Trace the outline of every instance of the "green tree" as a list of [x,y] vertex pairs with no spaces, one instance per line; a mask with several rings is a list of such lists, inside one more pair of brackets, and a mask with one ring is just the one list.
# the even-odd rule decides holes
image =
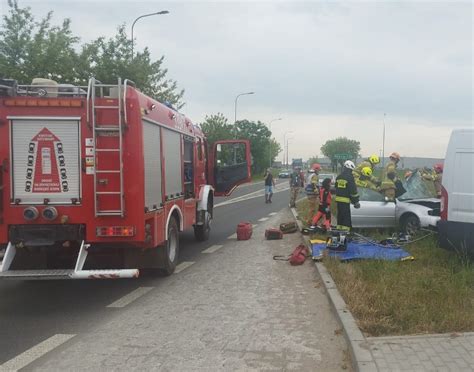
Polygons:
[[228,123],[228,119],[224,117],[223,113],[217,113],[217,114],[206,116],[204,122],[200,124],[202,130],[206,135],[209,144],[211,145],[218,140],[224,140],[233,138],[233,125]]
[[[271,140],[271,132],[265,124],[259,121],[255,122],[244,120],[236,121],[236,136],[240,139],[246,139],[250,141],[251,151],[253,162],[252,168],[254,173],[261,173],[265,168],[269,166],[270,158],[269,152]],[[272,146],[275,150],[279,150],[279,147]],[[272,155],[272,161],[274,158]],[[273,149],[272,154],[273,156]]]
[[87,79],[90,76],[94,76],[99,80],[105,83],[112,83],[116,82],[118,77],[125,77],[133,81],[142,92],[163,102],[169,102],[178,109],[184,106],[182,99],[184,94],[184,90],[178,90],[177,82],[171,79],[166,78],[168,70],[163,67],[164,56],[154,62],[151,58],[149,48],[146,48],[141,52],[136,53],[132,59],[132,54],[131,50],[132,42],[127,36],[125,29],[125,24],[118,27],[117,33],[114,37],[107,39],[101,37],[90,43],[83,46],[80,59],[87,62],[81,69],[81,75]]
[[[338,138],[331,140],[326,141],[321,148],[321,152],[331,160],[333,167],[339,163],[342,166],[345,160],[351,159],[354,160],[356,159],[359,153],[360,149],[360,142],[343,137],[338,137]],[[337,159],[335,154],[348,154],[350,158],[346,159]]]
[[3,16],[0,26],[0,77],[17,79],[21,84],[28,84],[36,77],[46,77],[62,83],[70,83],[78,85],[86,85],[90,77],[94,76],[102,82],[112,84],[117,82],[118,77],[127,78],[135,82],[137,87],[145,93],[163,102],[168,102],[179,109],[184,105],[183,98],[184,90],[178,88],[176,81],[166,77],[168,70],[163,67],[164,56],[155,61],[152,60],[148,48],[138,52],[132,60],[131,45],[131,40],[126,36],[125,25],[119,26],[117,34],[113,37],[108,39],[101,37],[89,43],[83,45],[79,44],[80,39],[72,34],[70,19],[64,19],[60,27],[51,25],[52,11],[39,21],[36,21],[29,7],[21,8],[16,0],[8,0],[9,12]]
[[2,17],[2,24],[0,30],[0,69],[3,77],[17,79],[20,83],[29,84],[34,77],[45,77],[60,81],[75,82],[75,76],[74,66],[77,60],[77,54],[74,48],[80,39],[72,35],[69,19],[65,19],[60,26],[51,26],[52,11],[43,18],[38,23],[33,16],[30,8],[19,8],[17,0],[8,0],[9,12]]

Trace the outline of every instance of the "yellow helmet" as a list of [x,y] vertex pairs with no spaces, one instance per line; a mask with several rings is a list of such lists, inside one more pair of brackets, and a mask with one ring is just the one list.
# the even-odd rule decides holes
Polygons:
[[380,160],[378,156],[376,155],[371,155],[368,159],[370,163],[376,165],[374,164],[379,164],[380,162]]
[[373,173],[371,168],[369,167],[363,167],[361,171],[363,173],[361,174],[368,177],[372,176],[372,172]]

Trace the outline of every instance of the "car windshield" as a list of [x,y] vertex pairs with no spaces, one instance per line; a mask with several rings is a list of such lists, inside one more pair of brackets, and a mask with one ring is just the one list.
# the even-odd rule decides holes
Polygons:
[[402,195],[398,199],[402,201],[405,200],[417,199],[428,198],[432,198],[433,196],[432,192],[429,189],[426,183],[422,178],[418,172],[413,172],[412,176],[408,178],[408,180],[403,182],[404,187],[407,191]]

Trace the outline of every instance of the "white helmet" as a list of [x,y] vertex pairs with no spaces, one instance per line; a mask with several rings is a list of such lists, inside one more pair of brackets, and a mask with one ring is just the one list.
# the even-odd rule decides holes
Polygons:
[[344,167],[352,170],[356,169],[355,168],[355,166],[354,162],[353,162],[349,160],[347,160],[346,162],[345,160]]
[[311,173],[315,173],[315,170],[313,169],[309,169],[308,172]]

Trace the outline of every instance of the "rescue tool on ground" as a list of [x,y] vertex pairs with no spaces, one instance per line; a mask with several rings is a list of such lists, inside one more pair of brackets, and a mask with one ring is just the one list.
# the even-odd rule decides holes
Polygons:
[[197,241],[208,239],[213,212],[214,197],[230,194],[237,185],[250,181],[250,142],[241,140],[218,141],[210,148],[202,131],[185,116],[140,92],[130,80],[118,80],[118,84],[103,84],[91,77],[87,87],[74,87],[43,79],[35,79],[32,85],[17,85],[15,80],[0,79],[0,244],[7,247],[0,268],[0,278],[39,278],[43,279],[120,278],[138,277],[140,268],[172,274],[178,261],[179,247],[179,231],[193,227]]

